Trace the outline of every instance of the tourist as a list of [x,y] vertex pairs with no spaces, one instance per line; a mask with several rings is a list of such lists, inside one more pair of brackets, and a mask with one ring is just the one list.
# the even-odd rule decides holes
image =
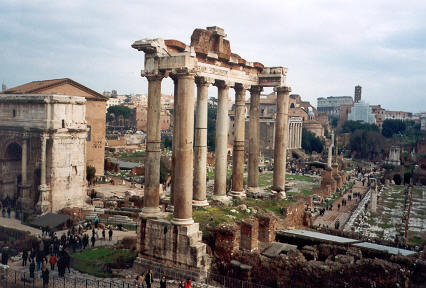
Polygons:
[[11,210],[9,206],[7,209],[8,218],[10,218],[11,212]]
[[145,277],[145,281],[147,285],[147,288],[151,288],[151,286],[153,282],[153,276],[151,268],[148,273],[147,273]]
[[51,270],[54,271],[54,267],[56,263],[57,259],[56,259],[55,255],[52,254],[50,257],[49,262],[51,266]]
[[96,240],[94,234],[91,238],[92,248],[95,246],[95,242]]
[[25,267],[27,262],[28,256],[28,252],[25,248],[22,254],[22,266],[23,266]]
[[3,206],[2,211],[2,217],[5,217],[6,213],[6,210]]
[[1,260],[1,263],[4,265],[8,265],[8,250],[7,248],[3,248]]
[[105,228],[103,228],[102,231],[102,237],[104,241],[106,239],[106,235]]
[[49,277],[49,271],[47,267],[43,267],[42,274],[43,284],[43,288],[47,288],[48,287]]
[[185,288],[185,283],[183,279],[179,284],[178,287],[179,288]]
[[112,239],[113,232],[111,226],[109,229],[108,235],[109,233],[109,241],[113,240]]
[[30,271],[30,278],[34,278],[35,264],[34,259],[32,258],[30,258],[29,273]]
[[41,250],[40,250],[36,252],[36,257],[35,255],[37,266],[37,271],[40,271],[41,270],[41,266],[43,258],[43,254]]
[[97,215],[94,219],[95,228],[97,229],[98,228],[99,220],[98,216]]
[[136,279],[135,288],[145,288],[144,284],[145,276],[143,272],[142,274],[137,276]]
[[167,283],[166,279],[167,278],[163,275],[160,281],[160,288],[166,288]]
[[184,288],[191,288],[191,281],[192,280],[188,279],[187,280],[185,283],[185,284]]
[[58,269],[58,273],[59,277],[64,277],[65,271],[65,262],[63,257],[60,257],[57,264]]

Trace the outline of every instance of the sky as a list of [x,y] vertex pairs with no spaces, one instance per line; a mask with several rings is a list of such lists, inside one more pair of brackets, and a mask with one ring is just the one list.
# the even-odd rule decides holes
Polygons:
[[[189,45],[193,29],[217,26],[224,28],[233,51],[248,61],[260,62],[267,66],[288,66],[287,83],[295,94],[300,94],[304,100],[316,106],[318,97],[337,96],[354,96],[354,86],[360,84],[363,88],[362,99],[371,104],[381,104],[385,109],[415,112],[426,111],[426,0],[356,0],[240,1],[191,1],[146,1],[138,0],[116,1],[97,0],[83,1],[24,1],[0,0],[0,82],[4,82],[9,88],[31,81],[68,77],[100,93],[114,89],[120,94],[147,93],[147,80],[140,76],[145,54],[129,47],[134,41],[146,38],[177,39]],[[163,93],[171,94],[173,90],[171,79],[165,79],[163,87]],[[218,92],[212,87],[208,93],[214,97]]]

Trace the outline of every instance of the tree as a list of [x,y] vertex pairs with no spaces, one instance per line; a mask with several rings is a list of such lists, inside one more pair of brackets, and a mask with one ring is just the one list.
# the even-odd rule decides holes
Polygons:
[[162,133],[161,138],[163,148],[167,148],[172,149],[172,137],[171,135],[163,134]]
[[403,133],[406,129],[406,125],[403,121],[399,120],[391,119],[387,119],[383,121],[382,128],[382,135],[386,137],[387,138],[391,138],[394,134]]
[[163,158],[161,158],[160,163],[160,183],[165,183],[167,180],[168,175],[170,171],[169,171],[167,163],[167,160]]
[[106,115],[107,121],[111,121],[115,115],[115,117],[116,117],[120,115],[124,116],[122,117],[128,119],[131,115],[131,113],[132,109],[126,106],[120,105],[116,105],[114,106],[110,106],[107,110],[107,117]]
[[374,124],[372,124],[364,123],[360,121],[356,121],[348,120],[347,122],[346,120],[342,126],[341,131],[343,133],[352,133],[356,131],[356,130],[373,131],[379,131],[378,126]]
[[323,150],[324,144],[322,140],[313,133],[304,128],[302,130],[302,149],[306,152],[310,154],[314,151],[321,153]]
[[351,134],[350,141],[349,145],[352,153],[353,153],[355,158],[365,159],[372,160],[378,160],[382,158],[385,153],[385,140],[383,136],[379,132],[375,131],[370,131],[358,129],[353,133]]
[[214,151],[215,149],[216,128],[217,110],[217,99],[212,97],[211,97],[209,102],[208,103],[208,113],[207,134],[207,142],[208,150],[210,151]]
[[95,177],[96,173],[96,168],[92,166],[87,166],[86,169],[86,179],[89,183],[90,185]]

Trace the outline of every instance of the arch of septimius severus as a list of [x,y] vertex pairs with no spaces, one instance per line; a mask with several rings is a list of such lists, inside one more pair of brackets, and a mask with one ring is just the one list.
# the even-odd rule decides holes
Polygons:
[[[288,125],[289,87],[285,86],[287,67],[266,67],[258,62],[249,62],[232,52],[224,30],[218,27],[209,27],[205,29],[195,29],[191,37],[191,45],[176,40],[148,39],[133,42],[132,47],[145,53],[144,68],[141,75],[148,79],[148,114],[144,206],[142,210],[138,244],[140,255],[135,265],[152,267],[157,262],[191,269],[207,271],[209,264],[206,247],[201,241],[201,233],[192,218],[192,205],[207,205],[206,192],[207,122],[207,109],[208,89],[211,84],[218,88],[218,104],[216,128],[215,179],[213,200],[223,201],[230,197],[244,197],[243,177],[244,169],[244,109],[246,91],[250,92],[249,150],[248,169],[248,187],[256,189],[258,185],[259,142],[259,98],[263,87],[273,87],[277,95],[277,106],[275,131],[273,188],[277,191],[283,191],[285,186],[286,148]],[[162,218],[159,206],[160,151],[160,110],[161,82],[166,77],[171,77],[174,82],[174,121],[172,163],[172,201],[174,205],[173,218],[170,222]],[[233,146],[232,192],[226,196],[228,110],[227,104],[229,89],[235,89],[235,140]],[[197,86],[196,105],[194,92]]]

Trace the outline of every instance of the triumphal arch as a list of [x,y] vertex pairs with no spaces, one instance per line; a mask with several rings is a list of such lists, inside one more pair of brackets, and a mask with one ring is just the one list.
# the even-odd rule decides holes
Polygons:
[[[274,152],[274,177],[273,184],[275,191],[283,191],[285,183],[286,147],[288,128],[287,118],[290,88],[285,86],[287,67],[266,67],[258,62],[250,62],[232,52],[224,30],[218,27],[209,27],[205,29],[194,29],[190,45],[176,40],[146,39],[133,42],[132,47],[145,53],[144,67],[141,74],[148,79],[148,103],[147,152],[145,167],[145,184],[144,205],[141,216],[138,244],[140,256],[136,262],[136,266],[154,267],[152,265],[163,265],[183,268],[194,272],[205,271],[209,268],[209,260],[206,251],[206,245],[201,242],[201,233],[198,226],[192,218],[192,205],[203,206],[209,204],[206,198],[207,117],[208,87],[213,84],[218,90],[218,101],[216,130],[215,170],[214,201],[225,201],[230,197],[245,197],[246,193],[243,183],[244,164],[245,92],[250,91],[250,106],[248,173],[248,191],[255,194],[258,190],[259,136],[259,98],[263,87],[274,87],[277,97],[276,126]],[[159,207],[160,143],[160,113],[161,81],[170,76],[174,82],[174,114],[172,166],[172,190],[171,201],[174,206],[173,219],[169,221],[165,219]],[[232,191],[226,196],[228,112],[227,104],[229,89],[235,89],[235,116],[233,154]],[[195,84],[197,88],[196,102],[194,92]]]
[[55,212],[65,207],[79,207],[83,205],[86,193],[85,170],[85,146],[87,134],[87,125],[85,119],[85,106],[86,100],[82,97],[61,95],[27,94],[1,94],[0,99],[0,195],[1,200],[10,199],[11,204],[19,211],[31,213],[38,213]]

